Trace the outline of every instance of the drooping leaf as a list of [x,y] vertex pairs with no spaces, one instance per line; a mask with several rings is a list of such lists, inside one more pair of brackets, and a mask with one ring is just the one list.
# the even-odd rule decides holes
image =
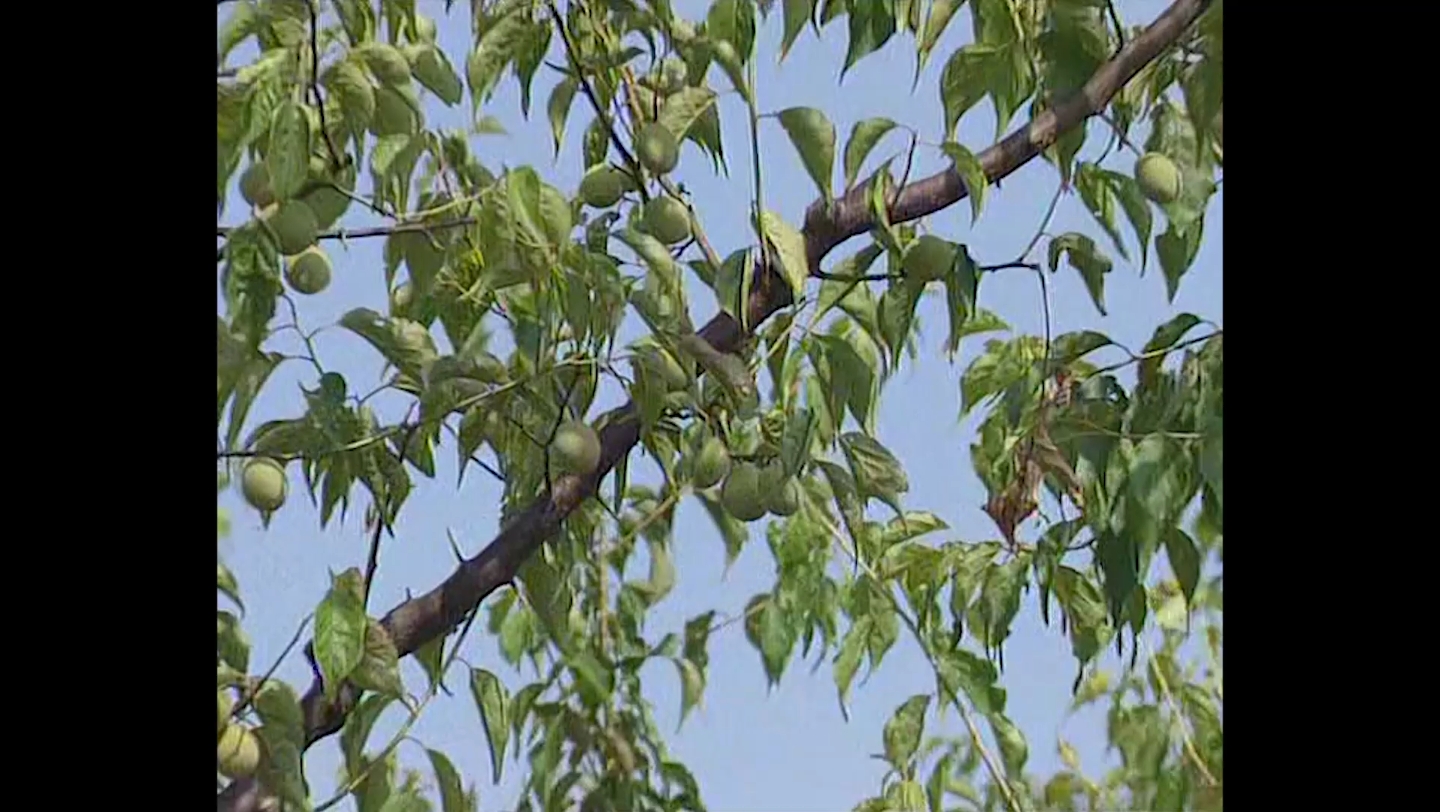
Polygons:
[[779,59],[783,60],[806,23],[811,22],[814,15],[816,0],[784,0],[783,7],[783,33]]
[[859,493],[862,498],[879,498],[898,513],[904,513],[899,503],[900,495],[908,491],[909,483],[902,467],[892,453],[875,439],[859,432],[850,432],[840,436],[839,441],[847,459]]
[[502,683],[492,672],[478,668],[472,668],[470,682],[471,692],[489,743],[493,781],[497,785],[501,779],[510,729],[508,718],[508,699]]
[[366,619],[362,588],[358,570],[351,568],[333,579],[331,588],[316,610],[315,622],[314,653],[322,675],[327,696],[333,698],[343,683],[359,665],[365,653]]
[[918,748],[924,731],[924,718],[931,699],[928,694],[919,694],[910,697],[897,708],[885,725],[883,733],[886,760],[897,770],[905,769]]
[[271,187],[277,200],[288,200],[296,195],[307,182],[311,143],[310,120],[303,107],[293,100],[285,100],[275,111],[269,137],[269,147],[265,157],[265,166],[269,174]]
[[854,186],[860,170],[866,158],[882,138],[898,125],[893,120],[882,117],[874,117],[859,121],[854,125],[844,151],[845,190],[848,190]]
[[805,240],[801,233],[772,211],[764,211],[761,216],[761,226],[766,240],[770,243],[779,259],[783,276],[791,288],[793,294],[798,298],[802,291],[809,272]]
[[1102,316],[1107,314],[1104,302],[1104,276],[1112,270],[1112,261],[1101,252],[1090,237],[1073,232],[1060,235],[1051,241],[1049,247],[1049,268],[1052,273],[1058,268],[1059,261],[1062,255],[1079,272],[1094,303]]
[[824,199],[828,201],[833,198],[832,183],[836,136],[835,126],[822,111],[811,107],[792,107],[781,111],[778,115],[779,120],[800,156],[803,164]]

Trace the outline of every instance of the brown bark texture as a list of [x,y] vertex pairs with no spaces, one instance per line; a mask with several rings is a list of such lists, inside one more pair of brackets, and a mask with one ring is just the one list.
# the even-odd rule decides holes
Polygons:
[[[603,448],[599,467],[589,476],[564,475],[475,556],[462,562],[442,584],[393,608],[381,621],[402,657],[456,628],[488,595],[514,578],[522,563],[557,532],[566,516],[597,491],[598,484],[640,439],[631,402],[609,414],[600,436]],[[1004,178],[1054,144],[1059,137],[1098,113],[1123,86],[1174,43],[1210,4],[1210,0],[1176,0],[1152,24],[1097,70],[1080,91],[977,155],[989,183]],[[807,208],[803,229],[810,273],[819,271],[822,259],[839,244],[874,228],[865,181],[827,207],[821,198]],[[958,173],[948,169],[904,185],[895,197],[890,213],[891,223],[907,222],[944,209],[964,199],[968,193]],[[358,690],[341,690],[336,701],[327,703],[318,677],[302,698],[307,746],[338,731],[360,697]],[[757,279],[747,303],[747,322],[754,327],[793,301],[790,290],[775,271],[757,265]],[[240,779],[217,795],[217,812],[259,812],[279,806],[255,779]],[[744,336],[740,323],[722,311],[697,332],[719,352],[735,352]]]

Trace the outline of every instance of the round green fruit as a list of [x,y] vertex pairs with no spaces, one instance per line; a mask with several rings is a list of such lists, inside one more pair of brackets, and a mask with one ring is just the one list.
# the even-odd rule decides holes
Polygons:
[[377,137],[397,135],[406,135],[414,133],[418,126],[418,120],[414,109],[401,93],[389,86],[382,86],[375,91],[375,112],[369,124],[369,131]]
[[220,734],[217,747],[217,769],[222,775],[234,779],[247,777],[254,774],[258,766],[260,758],[260,748],[258,739],[252,731],[241,725],[229,725]]
[[720,496],[722,507],[733,517],[744,522],[752,522],[764,516],[767,510],[761,489],[761,471],[755,464],[741,461],[733,466],[722,487]]
[[376,79],[384,85],[391,86],[408,84],[411,74],[411,68],[402,51],[395,47],[384,43],[373,43],[364,50],[364,57]]
[[956,253],[955,245],[942,238],[927,234],[920,237],[907,249],[902,260],[902,267],[907,277],[923,284],[942,278],[953,265]]
[[585,204],[593,208],[602,209],[615,205],[622,198],[626,184],[626,177],[622,171],[607,165],[593,167],[582,179],[579,189],[579,195]]
[[318,223],[314,213],[306,204],[298,200],[290,200],[281,203],[266,217],[266,223],[273,232],[281,254],[288,256],[296,255],[315,243],[319,229]]
[[1163,205],[1174,201],[1179,197],[1181,189],[1181,174],[1178,168],[1170,158],[1162,154],[1152,152],[1144,155],[1135,163],[1134,174],[1143,194],[1152,201]]
[[249,165],[240,177],[239,186],[242,197],[253,206],[263,208],[274,202],[274,196],[268,171],[263,163],[257,161]]
[[241,484],[242,493],[247,503],[257,510],[268,513],[279,509],[285,502],[288,484],[283,466],[278,462],[268,457],[256,457],[247,462],[243,469]]
[[724,443],[717,437],[711,436],[702,445],[696,457],[692,479],[695,487],[699,489],[709,488],[724,479],[731,469],[731,459]]
[[317,294],[327,288],[331,280],[331,263],[325,252],[318,246],[311,246],[289,260],[286,273],[286,279],[292,289],[299,293],[309,295]]
[[776,516],[784,517],[792,515],[800,509],[801,491],[799,482],[793,477],[785,477],[778,486],[766,492],[766,507],[768,512]]
[[667,195],[654,198],[645,205],[642,217],[642,229],[665,245],[672,245],[683,241],[691,236],[691,229],[688,211],[683,203],[676,199]]
[[645,125],[636,136],[635,145],[637,156],[642,165],[650,172],[655,175],[667,174],[674,169],[678,162],[679,154],[679,145],[674,135],[664,126],[658,122]]
[[570,421],[560,426],[551,445],[550,453],[551,459],[560,471],[584,476],[594,471],[598,466],[602,449],[598,435],[590,426],[578,421]]

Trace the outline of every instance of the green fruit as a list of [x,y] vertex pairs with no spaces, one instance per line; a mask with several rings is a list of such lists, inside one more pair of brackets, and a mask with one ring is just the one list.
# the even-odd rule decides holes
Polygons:
[[650,123],[641,128],[635,139],[635,146],[638,159],[645,168],[654,175],[663,175],[673,170],[678,163],[679,153],[679,145],[674,135],[664,126],[658,123]]
[[326,162],[321,158],[318,168],[313,160],[310,181],[313,188],[302,195],[299,199],[310,207],[316,218],[318,227],[323,230],[331,227],[347,210],[351,202],[351,197],[340,189],[353,192],[355,187],[356,173],[354,163],[343,169],[336,176],[331,178]]
[[667,195],[654,198],[645,205],[641,224],[644,231],[666,245],[672,245],[688,239],[691,235],[691,229],[688,211],[683,203],[676,199]]
[[372,43],[364,48],[362,55],[376,79],[384,85],[391,86],[405,85],[409,83],[411,72],[409,63],[398,48],[384,43]]
[[685,87],[688,77],[688,67],[684,61],[675,57],[667,57],[662,63],[659,73],[657,88],[659,92],[667,94],[674,93]]
[[264,208],[274,202],[274,195],[272,190],[268,171],[263,163],[257,161],[249,165],[240,178],[239,187],[243,198],[254,207]]
[[217,748],[217,769],[221,774],[233,779],[247,777],[255,773],[260,759],[260,748],[258,739],[252,731],[239,724],[228,726],[220,733]]
[[590,426],[578,421],[570,421],[560,426],[550,447],[550,459],[561,472],[583,475],[593,472],[598,466],[602,449],[598,435]]
[[378,137],[397,135],[408,135],[414,133],[418,127],[418,119],[414,109],[401,93],[392,87],[382,86],[375,91],[375,113],[370,122],[369,127],[370,132]]
[[243,469],[241,484],[242,494],[247,502],[255,509],[265,513],[270,513],[280,508],[285,502],[288,484],[283,466],[279,462],[267,457],[256,457],[247,462]]
[[315,214],[306,204],[298,200],[291,200],[280,203],[266,218],[266,223],[275,235],[281,254],[288,256],[296,255],[315,243],[319,229]]
[[224,730],[232,709],[232,702],[227,692],[222,690],[217,692],[217,735]]
[[725,444],[717,437],[711,436],[705,441],[696,457],[692,479],[695,487],[699,489],[709,488],[724,479],[731,469],[731,460]]
[[626,187],[626,176],[622,171],[607,165],[599,165],[588,171],[580,183],[579,195],[584,203],[592,208],[603,209],[614,205],[621,199]]
[[311,246],[288,260],[286,279],[292,289],[301,294],[312,295],[320,292],[327,288],[331,280],[331,263],[324,250],[317,246]]
[[744,522],[751,522],[759,519],[765,515],[766,508],[761,490],[761,471],[755,464],[741,461],[733,466],[722,487],[720,496],[722,507],[733,517]]
[[792,515],[800,509],[801,491],[799,483],[794,477],[785,477],[777,487],[766,491],[766,507],[769,513],[783,517]]
[[1151,152],[1144,155],[1135,163],[1134,174],[1142,192],[1149,199],[1160,204],[1167,204],[1178,198],[1181,190],[1181,173],[1173,161],[1165,155]]
[[404,282],[391,291],[389,299],[390,312],[391,316],[402,316],[413,301],[413,286],[408,282]]
[[954,244],[942,238],[928,234],[920,237],[907,249],[902,260],[902,267],[907,277],[923,284],[942,278],[949,270],[954,262],[956,251]]

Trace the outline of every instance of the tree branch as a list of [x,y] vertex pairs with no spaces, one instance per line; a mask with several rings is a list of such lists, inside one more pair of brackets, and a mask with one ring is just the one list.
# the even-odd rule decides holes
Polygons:
[[[600,466],[588,476],[563,475],[476,556],[461,563],[442,584],[395,607],[381,620],[401,657],[456,628],[490,593],[512,580],[522,563],[559,529],[565,517],[596,491],[599,483],[640,439],[632,402],[602,418]],[[1051,146],[1060,136],[1099,112],[1130,79],[1174,42],[1209,4],[1211,0],[1177,0],[1146,29],[1100,69],[1076,95],[1041,115],[1030,124],[983,151],[978,158],[990,183],[1004,178]],[[874,227],[867,202],[868,184],[861,184],[828,207],[819,199],[808,208],[803,229],[810,271],[818,272],[821,260],[839,244]],[[901,188],[891,213],[894,223],[913,220],[956,204],[968,193],[958,173],[948,169]],[[359,692],[348,686],[333,703],[327,701],[317,680],[302,698],[307,746],[338,731],[359,698]],[[789,288],[770,267],[761,265],[747,305],[747,323],[757,326],[793,300]],[[217,809],[226,812],[259,812],[264,795],[253,778],[233,781],[218,797]],[[721,311],[698,334],[721,353],[735,351],[744,335],[738,322]]]

